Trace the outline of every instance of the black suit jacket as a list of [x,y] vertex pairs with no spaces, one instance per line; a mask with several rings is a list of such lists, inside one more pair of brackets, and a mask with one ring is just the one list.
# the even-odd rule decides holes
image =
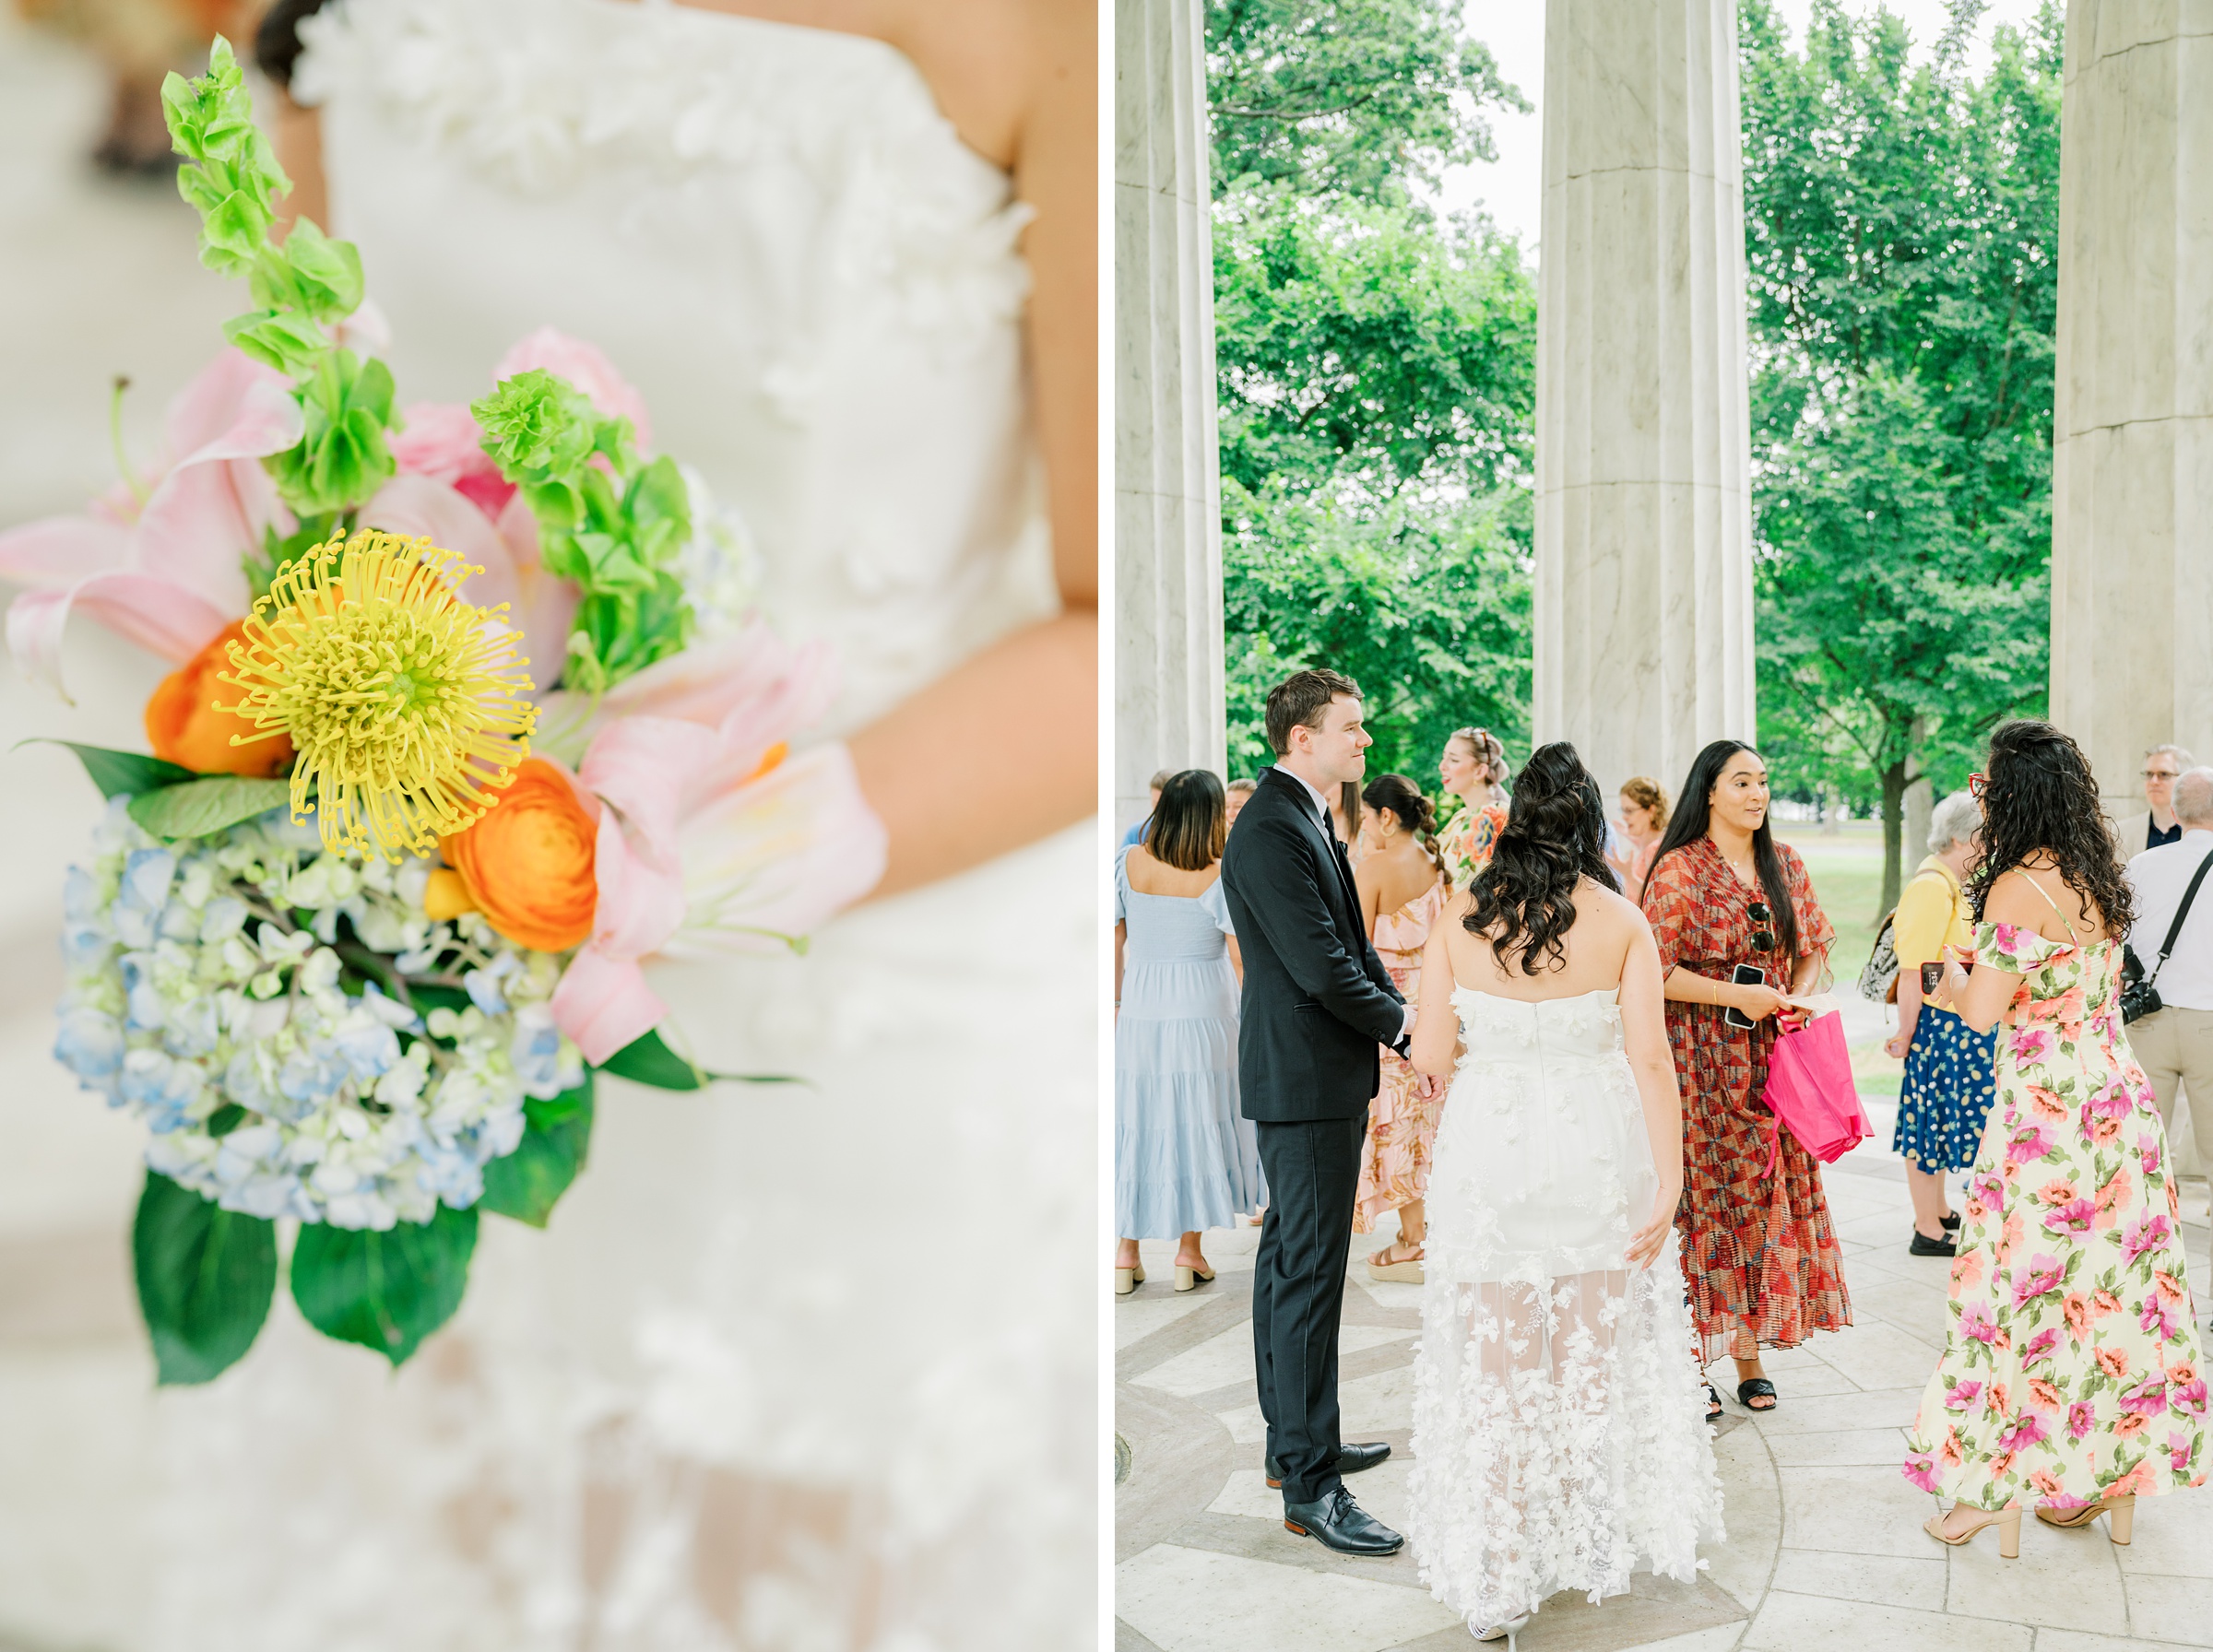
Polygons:
[[1351,867],[1343,845],[1324,831],[1310,796],[1297,780],[1272,768],[1261,770],[1257,789],[1240,811],[1224,855],[1221,879],[1245,966],[1239,1035],[1239,1086],[1245,1117],[1269,1123],[1347,1118],[1364,1115],[1379,1084],[1379,1046],[1397,1044],[1404,1017],[1402,1000],[1367,938]]

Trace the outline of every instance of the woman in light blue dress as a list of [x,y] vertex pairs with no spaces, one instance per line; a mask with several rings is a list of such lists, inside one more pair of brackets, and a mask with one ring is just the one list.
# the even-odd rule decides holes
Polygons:
[[1253,1126],[1240,1117],[1236,1074],[1240,963],[1218,872],[1226,834],[1223,784],[1209,771],[1177,773],[1165,784],[1142,844],[1123,847],[1116,865],[1116,1167],[1117,1293],[1126,1295],[1144,1280],[1138,1247],[1140,1239],[1178,1240],[1176,1289],[1186,1292],[1214,1277],[1200,1247],[1202,1230],[1229,1227],[1236,1214],[1256,1212],[1264,1198]]

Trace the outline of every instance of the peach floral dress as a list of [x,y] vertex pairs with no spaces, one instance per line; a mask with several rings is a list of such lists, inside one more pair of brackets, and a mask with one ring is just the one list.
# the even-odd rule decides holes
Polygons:
[[[1355,1212],[1355,1232],[1368,1233],[1381,1214],[1425,1198],[1435,1139],[1445,1099],[1443,1086],[1426,1102],[1420,1096],[1420,1075],[1402,1058],[1387,1048],[1382,1052],[1380,1088],[1371,1105]],[[1433,925],[1449,898],[1449,888],[1441,877],[1426,891],[1378,920],[1373,943],[1393,983],[1408,1003],[1417,1002],[1422,958]]]

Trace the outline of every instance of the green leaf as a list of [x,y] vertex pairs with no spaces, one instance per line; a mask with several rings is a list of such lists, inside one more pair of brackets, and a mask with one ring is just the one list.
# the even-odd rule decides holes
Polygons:
[[289,781],[225,775],[196,778],[135,796],[127,808],[132,819],[151,835],[171,839],[205,837],[277,808],[289,805],[291,791]]
[[207,1132],[211,1138],[219,1139],[241,1127],[248,1116],[245,1108],[234,1103],[226,1103],[215,1109],[208,1116],[207,1122]]
[[325,1336],[363,1346],[385,1355],[395,1367],[406,1363],[425,1338],[449,1319],[462,1300],[479,1227],[478,1210],[454,1210],[442,1205],[428,1223],[401,1222],[386,1232],[338,1229],[324,1223],[303,1225],[291,1258],[290,1289],[304,1317]]
[[736,1082],[756,1084],[803,1084],[807,1081],[795,1076],[716,1073],[697,1068],[672,1051],[656,1031],[650,1031],[598,1065],[598,1070],[653,1087],[681,1091],[696,1090],[715,1082]]
[[274,1223],[227,1210],[149,1170],[132,1229],[135,1271],[141,1310],[150,1335],[161,1386],[208,1382],[247,1352],[264,1322],[274,1292],[278,1267]]
[[582,1084],[552,1099],[526,1101],[527,1130],[515,1151],[486,1165],[481,1208],[542,1228],[556,1204],[586,1162],[594,1114],[593,1078],[588,1070]]
[[673,1090],[693,1090],[704,1087],[708,1075],[674,1053],[656,1031],[649,1031],[599,1065],[599,1070],[639,1083]]
[[175,763],[148,755],[33,736],[16,744],[48,743],[65,746],[77,754],[90,778],[105,796],[139,796],[195,780],[195,772]]

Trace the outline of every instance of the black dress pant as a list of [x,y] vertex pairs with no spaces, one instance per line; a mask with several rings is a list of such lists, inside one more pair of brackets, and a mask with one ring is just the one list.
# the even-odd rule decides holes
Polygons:
[[1333,1462],[1339,1446],[1338,1359],[1341,1316],[1367,1115],[1345,1119],[1257,1124],[1259,1150],[1270,1196],[1254,1272],[1253,1324],[1259,1402],[1267,1424],[1267,1450],[1281,1467],[1285,1503],[1313,1502],[1342,1482]]

